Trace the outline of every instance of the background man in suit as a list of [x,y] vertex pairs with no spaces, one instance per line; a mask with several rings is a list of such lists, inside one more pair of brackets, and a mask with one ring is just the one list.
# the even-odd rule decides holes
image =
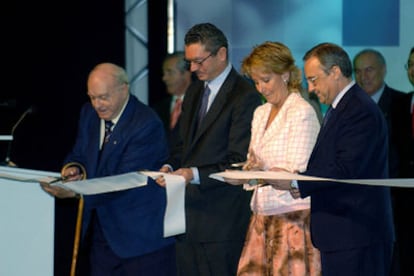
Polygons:
[[[405,177],[410,177],[410,178],[414,177],[414,91],[412,91],[407,94],[406,100],[406,104],[407,102],[409,106],[410,116],[411,142],[411,151],[409,150],[405,160],[403,161],[403,165],[402,176]],[[414,46],[410,51],[408,59],[406,66],[407,74],[409,80],[414,89]]]
[[[411,217],[414,211],[414,207],[412,203],[414,196],[414,188],[401,188],[393,187],[392,192],[394,203],[394,216],[395,220],[398,255],[399,261],[400,276],[409,276],[414,275],[414,267],[412,263],[413,258],[412,253],[414,246],[414,221]],[[404,94],[404,101],[401,105],[394,107],[396,108],[399,120],[394,125],[394,130],[400,134],[396,143],[400,150],[399,177],[406,178],[414,178],[414,123],[413,110],[414,100],[413,98],[414,92]],[[414,87],[414,47],[410,52],[406,66],[407,75],[410,82]]]
[[[194,81],[186,92],[180,120],[180,142],[168,163],[171,167],[163,166],[160,171],[169,172],[174,168],[173,174],[183,175],[187,183],[185,198],[186,224],[186,234],[177,237],[177,262],[179,275],[191,276],[208,275],[235,275],[245,237],[250,215],[249,203],[251,194],[245,191],[239,186],[234,186],[209,178],[210,174],[226,170],[233,163],[245,160],[250,140],[250,127],[254,109],[262,103],[259,94],[251,84],[235,71],[228,59],[228,42],[221,30],[209,23],[202,23],[192,27],[185,36],[185,57],[189,64],[190,70],[197,75],[198,80]],[[205,117],[199,122],[199,113],[205,93],[208,102]],[[164,179],[158,179],[159,184],[165,185]]]
[[398,177],[399,173],[399,158],[400,154],[397,142],[400,134],[395,127],[400,121],[399,115],[404,101],[405,93],[396,90],[388,86],[385,82],[385,78],[387,70],[386,65],[386,61],[381,53],[373,49],[365,49],[355,55],[353,62],[353,67],[355,74],[355,79],[358,85],[378,104],[384,115],[387,123],[389,139],[389,168],[390,172],[389,176],[393,178]]
[[[67,157],[62,172],[62,176],[69,177],[68,181],[78,180],[84,177],[93,178],[120,174],[145,169],[154,170],[159,168],[168,156],[168,149],[161,121],[153,110],[141,102],[129,92],[128,78],[126,72],[115,64],[104,63],[96,66],[89,75],[87,86],[91,102],[86,103],[81,110],[77,140],[72,150]],[[147,186],[113,193],[84,196],[84,210],[82,228],[84,238],[81,245],[88,251],[90,271],[84,274],[93,276],[118,275],[176,275],[174,238],[163,238],[163,222],[166,200],[165,191],[149,178]],[[60,198],[75,197],[73,192],[42,184],[45,191]],[[111,121],[113,125],[111,135],[104,140],[104,121]]]
[[[385,82],[385,78],[387,70],[386,65],[386,61],[381,53],[373,49],[364,49],[355,56],[353,62],[356,82],[364,89],[378,105],[382,111],[387,122],[389,142],[389,177],[393,178],[404,177],[404,157],[407,151],[409,134],[409,122],[410,116],[408,106],[404,108],[406,101],[406,93],[394,89],[388,86]],[[405,235],[400,232],[404,230],[407,219],[405,215],[409,211],[399,207],[405,205],[406,195],[406,188],[392,187],[391,191],[393,206],[395,230],[396,230],[396,245],[394,253],[393,275],[400,275],[400,260],[407,258],[411,258],[411,251],[408,256],[403,256],[407,253],[402,252],[399,248],[408,241],[402,240]]]
[[184,52],[179,51],[167,55],[163,63],[163,74],[162,79],[166,87],[168,95],[154,105],[153,107],[163,122],[169,142],[170,148],[176,143],[176,138],[178,135],[178,119],[181,113],[182,102],[186,91],[191,83],[192,79],[192,74],[189,70],[188,65],[184,59]]
[[[402,165],[402,169],[401,176],[410,178],[414,177],[414,117],[414,91],[410,91],[406,96],[405,100],[405,104],[402,110],[409,110],[409,131],[411,135],[407,135],[411,137],[409,145],[411,150],[406,150],[403,158]],[[405,67],[407,71],[407,76],[414,89],[414,46],[410,51],[406,66]],[[405,149],[406,148],[404,144]]]
[[[350,59],[344,50],[335,44],[325,43],[315,46],[304,55],[304,69],[309,88],[315,91],[321,102],[331,106],[326,115],[316,143],[304,174],[329,178],[348,179],[379,179],[388,177],[387,159],[388,155],[387,142],[387,126],[381,111],[365,92],[352,80],[352,68]],[[269,183],[280,189],[293,189],[292,194],[303,198],[311,195],[311,230],[313,243],[321,251],[322,274],[326,276],[335,275],[367,275],[388,276],[390,271],[394,238],[394,231],[390,193],[388,187],[348,184],[335,182],[272,180]]]

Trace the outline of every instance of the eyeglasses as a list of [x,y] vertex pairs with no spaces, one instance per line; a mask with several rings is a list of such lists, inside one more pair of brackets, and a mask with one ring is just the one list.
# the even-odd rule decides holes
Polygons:
[[[315,86],[316,82],[320,77],[321,76],[314,76],[306,78],[307,82],[310,83]],[[325,74],[324,76],[326,77],[326,76],[330,75],[332,68],[336,65],[333,65],[329,68],[331,69],[323,69],[323,70]]]
[[212,53],[209,54],[209,55],[204,58],[200,59],[192,60],[188,60],[184,59],[184,60],[186,63],[188,67],[190,67],[192,63],[196,64],[200,66],[210,57],[214,54]]
[[317,76],[312,76],[314,77],[309,77],[305,79],[313,85],[315,85],[316,80],[320,77]]
[[414,63],[412,63],[408,62],[408,63],[404,65],[405,69],[408,70],[412,68],[413,66],[414,68]]

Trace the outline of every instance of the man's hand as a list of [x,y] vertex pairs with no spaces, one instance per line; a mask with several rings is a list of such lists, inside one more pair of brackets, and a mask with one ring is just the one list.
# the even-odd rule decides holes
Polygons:
[[61,173],[62,176],[65,180],[65,182],[72,181],[76,181],[83,180],[84,178],[84,176],[80,171],[79,167],[75,166],[71,166],[64,168]]
[[42,182],[40,182],[40,185],[43,190],[52,196],[59,198],[73,198],[77,196],[77,195],[75,192],[68,190],[62,188],[57,186],[52,186],[48,183]]
[[225,182],[230,184],[233,185],[241,185],[248,182],[246,181],[248,180],[242,179],[238,179],[224,178],[224,180]]
[[267,183],[271,185],[276,189],[281,190],[288,190],[292,189],[291,184],[291,180],[284,180],[270,179],[266,179],[266,183]]
[[293,198],[296,199],[301,197],[299,189],[290,189],[290,193]]
[[190,183],[190,181],[194,178],[193,174],[192,169],[188,168],[180,168],[172,173],[172,174],[179,175],[183,177],[184,177],[186,185]]
[[[166,183],[165,179],[162,175],[158,177],[155,180],[156,183],[160,186],[165,188],[166,187]],[[159,171],[165,173],[171,173],[171,170],[169,166],[165,165],[161,167]]]
[[[77,165],[71,165],[76,163],[69,163],[68,165],[63,168],[61,172],[61,176],[62,182],[66,182],[83,180],[85,178],[86,174],[84,174],[83,166],[82,169]],[[40,185],[43,190],[49,194],[54,197],[61,198],[71,198],[78,197],[78,195],[74,192],[57,186],[53,186],[46,182],[40,182]]]
[[170,167],[166,165],[164,165],[164,167],[163,165],[159,171],[165,173],[171,173],[172,172]]
[[[171,172],[168,166],[163,166],[160,170],[160,172],[169,173],[173,174],[174,175],[179,175],[183,177],[184,177],[186,185],[193,179],[193,174],[191,169],[189,168],[181,168],[175,171]],[[162,175],[155,179],[155,182],[160,186],[165,188],[166,187],[166,183],[165,179]]]

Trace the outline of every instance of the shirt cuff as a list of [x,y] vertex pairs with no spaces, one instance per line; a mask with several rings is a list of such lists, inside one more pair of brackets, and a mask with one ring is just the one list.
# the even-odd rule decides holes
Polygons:
[[200,181],[198,169],[195,167],[191,167],[191,168],[193,175],[193,179],[189,182],[192,184],[200,185]]

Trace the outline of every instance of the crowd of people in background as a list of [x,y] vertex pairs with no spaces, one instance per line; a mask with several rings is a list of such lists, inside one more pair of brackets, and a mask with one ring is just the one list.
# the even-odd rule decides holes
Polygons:
[[[108,275],[202,276],[227,275],[325,275],[348,275],[404,276],[413,274],[411,251],[414,247],[414,222],[408,217],[412,212],[413,188],[392,188],[380,186],[355,185],[332,181],[258,180],[254,182],[238,179],[214,180],[209,175],[233,168],[233,164],[243,162],[242,170],[282,171],[338,179],[414,178],[414,91],[407,93],[391,88],[385,81],[387,70],[385,58],[376,49],[364,49],[351,59],[342,47],[331,43],[318,44],[303,55],[304,72],[298,68],[288,46],[280,42],[267,41],[254,47],[242,61],[241,73],[237,72],[229,59],[229,46],[226,35],[212,23],[199,23],[190,28],[184,38],[184,50],[167,55],[164,60],[162,80],[167,88],[166,98],[150,108],[130,93],[128,78],[124,69],[113,63],[100,63],[90,72],[87,83],[89,102],[82,107],[76,143],[63,164],[62,175],[70,181],[114,175],[146,169],[182,176],[185,182],[185,207],[186,233],[171,237],[163,237],[163,217],[167,203],[164,178],[150,179],[146,187],[105,194],[81,197],[85,205],[82,221],[81,257],[84,257],[78,270],[79,275],[103,276]],[[76,193],[42,182],[42,188],[51,195],[60,198],[77,198]],[[414,88],[414,47],[405,66],[409,80]],[[322,119],[320,103],[330,107]]]

